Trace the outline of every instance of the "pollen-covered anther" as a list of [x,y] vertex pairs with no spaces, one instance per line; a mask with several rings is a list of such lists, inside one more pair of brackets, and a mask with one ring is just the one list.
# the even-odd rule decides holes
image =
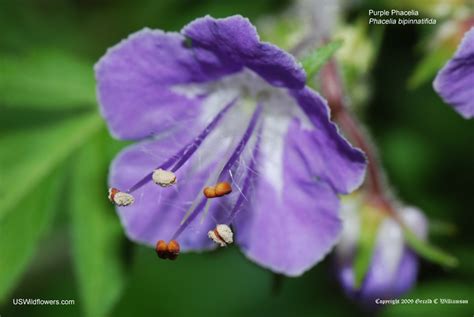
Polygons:
[[110,188],[108,193],[108,197],[111,202],[118,206],[128,206],[134,203],[134,197],[130,194],[123,192],[122,192],[116,188]]
[[159,258],[163,259],[167,259],[167,254],[168,252],[167,247],[167,243],[163,240],[159,240],[156,244],[155,250]]
[[215,189],[217,197],[220,197],[228,194],[232,192],[232,188],[230,183],[226,182],[219,182],[215,187]]
[[166,259],[175,260],[178,256],[180,252],[180,247],[179,243],[175,240],[171,240],[168,244],[164,240],[160,240],[156,243],[155,250],[159,258],[164,259]]
[[179,243],[175,240],[171,240],[168,245],[167,252],[168,250],[168,258],[171,260],[175,260],[178,256],[180,252],[180,247]]
[[154,182],[162,187],[168,187],[173,185],[177,183],[177,178],[175,174],[174,173],[170,171],[164,170],[160,168],[153,171],[152,178]]
[[208,198],[212,198],[217,197],[216,195],[216,191],[214,187],[205,187],[203,191],[204,195]]
[[233,243],[233,233],[231,229],[228,225],[222,224],[218,224],[215,229],[208,232],[208,234],[209,238],[222,247],[224,247],[228,245]]
[[228,194],[232,192],[232,188],[230,183],[226,182],[221,182],[214,186],[215,187],[209,186],[204,188],[203,192],[206,198],[211,198],[220,197]]

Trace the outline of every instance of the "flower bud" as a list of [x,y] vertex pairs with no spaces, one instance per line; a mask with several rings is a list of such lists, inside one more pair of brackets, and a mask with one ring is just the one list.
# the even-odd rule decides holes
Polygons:
[[[354,197],[350,197],[343,201],[341,213],[344,222],[344,226],[340,241],[336,249],[337,277],[347,295],[356,300],[368,309],[376,308],[374,299],[384,296],[388,298],[397,298],[410,289],[415,283],[418,271],[418,257],[406,244],[403,234],[403,229],[398,222],[388,216],[383,215],[383,210],[377,209],[363,200]],[[397,214],[403,222],[421,238],[426,237],[426,219],[419,209],[409,207],[396,209]],[[362,262],[366,266],[361,281],[358,273]],[[361,252],[371,247],[368,257],[365,261]],[[382,218],[376,219],[376,212],[382,214]],[[372,230],[374,234],[366,234]]]

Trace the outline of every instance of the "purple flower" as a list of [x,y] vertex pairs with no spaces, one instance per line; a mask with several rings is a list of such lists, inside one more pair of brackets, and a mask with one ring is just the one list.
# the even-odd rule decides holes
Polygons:
[[[143,29],[109,50],[95,67],[101,111],[113,135],[120,139],[141,140],[120,153],[111,166],[109,183],[136,198],[131,206],[116,208],[129,239],[152,246],[159,240],[178,240],[182,251],[213,249],[217,245],[207,236],[218,224],[229,225],[234,231],[234,239],[248,258],[273,271],[294,276],[301,274],[323,258],[335,244],[341,230],[338,194],[349,193],[362,183],[366,165],[364,155],[348,143],[329,119],[328,106],[319,95],[305,85],[306,74],[293,57],[275,46],[260,41],[256,30],[249,20],[240,16],[217,19],[208,16],[191,22],[179,33],[166,33],[159,30]],[[218,183],[230,183],[233,191],[225,196],[209,199],[203,195],[203,189]],[[154,183],[157,168],[165,172],[170,181],[160,187]],[[214,239],[219,238],[216,230],[208,235]],[[226,233],[228,239],[232,238],[231,233]]]
[[[403,231],[399,224],[391,218],[386,218],[379,224],[376,241],[375,248],[368,271],[365,276],[361,286],[358,289],[355,285],[354,268],[353,268],[357,242],[362,228],[360,224],[360,209],[353,205],[344,204],[342,211],[344,221],[344,227],[341,240],[336,249],[337,271],[338,278],[346,294],[368,308],[376,307],[375,299],[393,299],[398,297],[410,290],[416,281],[418,270],[418,256],[408,248],[404,241]],[[400,210],[399,215],[403,222],[419,237],[425,239],[427,234],[427,222],[425,216],[418,209],[411,207],[405,207]]]
[[465,35],[453,58],[441,69],[434,81],[433,85],[435,90],[443,99],[447,103],[451,104],[464,118],[468,119],[474,117],[474,28],[471,28]]

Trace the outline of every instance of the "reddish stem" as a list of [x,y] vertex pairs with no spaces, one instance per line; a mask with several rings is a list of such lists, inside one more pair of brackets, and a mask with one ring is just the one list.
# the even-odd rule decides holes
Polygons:
[[331,110],[332,119],[337,122],[349,139],[358,147],[365,152],[368,162],[367,173],[367,177],[364,185],[368,192],[369,199],[372,203],[381,207],[392,215],[395,215],[392,205],[383,186],[383,172],[377,158],[375,150],[367,138],[364,132],[360,129],[360,125],[352,114],[347,108],[343,90],[342,82],[338,72],[336,63],[332,60],[328,64],[324,66],[321,72],[322,78],[322,82],[321,86],[323,94],[327,99]]

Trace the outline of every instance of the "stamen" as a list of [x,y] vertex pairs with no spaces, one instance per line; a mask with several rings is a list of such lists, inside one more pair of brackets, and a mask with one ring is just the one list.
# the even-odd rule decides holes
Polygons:
[[160,168],[153,172],[152,178],[154,182],[162,187],[168,187],[173,185],[176,184],[177,180],[176,176],[173,172],[164,170]]
[[156,244],[155,250],[159,258],[163,259],[167,259],[167,253],[168,255],[167,247],[167,243],[163,240],[159,240]]
[[[253,114],[248,126],[242,138],[237,146],[224,166],[219,174],[218,178],[225,178],[230,170],[238,159],[243,150],[248,142],[257,124],[259,118],[262,111],[262,107],[259,103],[256,109]],[[194,210],[190,209],[185,216],[183,221],[174,234],[172,239],[177,239],[184,230],[196,217],[204,208],[208,200],[206,198],[202,198],[200,202],[196,206]]]
[[260,143],[261,139],[260,137],[263,125],[261,125],[257,134],[257,140],[255,144],[254,148],[252,152],[252,158],[248,170],[247,174],[244,179],[242,187],[240,192],[241,192],[234,206],[231,211],[228,223],[232,223],[232,222],[240,208],[247,196],[251,185],[252,176],[255,176],[254,171],[258,160]]
[[118,206],[128,206],[134,203],[134,197],[130,194],[123,192],[122,192],[116,188],[110,188],[108,193],[108,197],[111,202]]
[[108,199],[112,202],[114,202],[114,198],[117,193],[120,192],[117,188],[109,188],[108,195]]
[[[176,164],[171,170],[172,172],[176,172],[192,155],[198,148],[210,133],[215,128],[226,112],[236,104],[238,98],[235,98],[227,104],[214,118],[202,132],[192,141],[186,145],[174,155],[166,161],[156,168],[156,170],[159,169],[167,170],[176,163]],[[151,180],[153,176],[153,172],[150,172],[130,188],[127,192],[132,193],[146,184]]]
[[233,243],[233,233],[231,229],[228,225],[222,224],[218,224],[215,229],[208,232],[208,235],[211,239],[222,247],[224,247],[228,245]]
[[178,256],[180,252],[180,247],[179,243],[175,240],[171,240],[168,245],[168,259],[173,260],[175,260]]
[[[219,180],[227,179],[227,172],[229,175],[232,179],[232,172],[231,170],[235,163],[239,158],[242,152],[250,139],[257,124],[259,118],[262,111],[262,105],[258,104],[252,116],[245,132],[242,138],[230,156],[229,160],[226,163],[219,174],[217,178]],[[215,187],[209,186],[204,188],[203,192],[206,198],[210,198],[221,197],[228,194],[232,192],[232,187],[229,182],[225,182],[221,181]],[[206,206],[204,214],[202,216],[201,223],[203,222],[210,208],[209,202]],[[190,209],[184,219],[186,219],[192,211]]]
[[[205,183],[205,184],[214,183],[216,182],[219,174],[225,164],[225,161],[221,161],[223,162],[219,162],[219,166],[215,169],[215,172],[211,173]],[[199,198],[201,198],[200,194],[198,194],[198,195],[186,213],[181,222],[181,226],[182,225],[194,210],[198,204]],[[226,151],[226,153],[230,151],[231,147],[232,149],[234,145],[234,140],[231,141],[233,142],[230,142]],[[207,201],[206,206],[206,211],[203,216],[206,215],[208,210],[210,206],[210,205]],[[215,196],[215,189],[216,188],[212,187],[213,191]],[[207,193],[210,195],[214,195],[210,191]]]
[[226,182],[221,182],[214,186],[209,186],[204,188],[203,192],[206,198],[211,198],[220,197],[228,194],[232,192],[232,187],[230,183]]
[[216,192],[216,191],[215,187],[208,186],[210,187],[205,187],[203,191],[204,194],[206,198],[213,198],[217,197]]
[[230,183],[226,182],[219,182],[215,187],[215,192],[217,197],[220,197],[228,194],[232,192],[232,188]]
[[185,148],[181,158],[173,167],[170,171],[176,172],[194,153],[202,143],[205,139],[216,126],[220,120],[227,111],[229,109],[237,102],[237,98],[230,102],[221,112],[219,112],[213,120],[201,133],[198,137],[197,137]]
[[174,234],[173,233],[172,239],[175,241],[184,230],[196,217],[203,209],[205,207],[207,200],[203,197],[199,203],[198,203],[196,207],[189,215],[184,222],[183,221]]
[[166,259],[175,260],[178,256],[180,252],[180,246],[178,242],[174,240],[172,240],[168,243],[167,244],[164,240],[160,240],[156,243],[155,250],[159,258],[164,259]]
[[251,137],[254,131],[261,113],[262,111],[262,105],[258,104],[256,109],[244,134],[241,140],[235,150],[226,164],[219,175],[218,180],[223,181],[227,179],[227,175],[235,163],[239,158],[241,154]]

